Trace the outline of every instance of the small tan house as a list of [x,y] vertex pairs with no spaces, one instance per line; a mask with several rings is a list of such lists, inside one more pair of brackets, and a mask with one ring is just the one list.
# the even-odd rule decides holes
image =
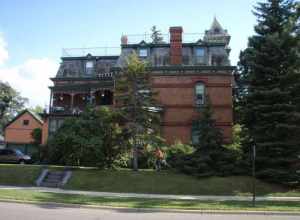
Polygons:
[[33,143],[33,139],[31,135],[32,131],[37,128],[43,129],[44,122],[40,116],[29,110],[24,110],[15,117],[12,121],[7,124],[4,130],[4,138],[6,145],[7,148],[12,148],[21,150],[23,153],[27,154],[31,154],[37,150],[38,149],[34,149],[32,143]]

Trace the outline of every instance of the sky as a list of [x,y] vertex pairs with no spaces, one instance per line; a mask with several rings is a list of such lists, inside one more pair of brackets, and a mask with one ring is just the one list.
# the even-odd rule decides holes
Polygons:
[[7,82],[23,96],[29,98],[28,106],[33,107],[37,105],[44,107],[49,103],[49,88],[52,84],[49,78],[55,76],[58,69],[63,48],[100,47],[119,47],[121,34],[139,34],[150,33],[150,28],[155,24],[162,33],[168,33],[169,26],[182,26],[185,33],[202,33],[210,27],[215,16],[232,37],[230,45],[232,49],[230,57],[232,65],[236,65],[240,51],[247,47],[247,39],[254,33],[253,28],[256,22],[256,17],[251,13],[257,0],[123,0],[4,0],[0,0],[0,80]]

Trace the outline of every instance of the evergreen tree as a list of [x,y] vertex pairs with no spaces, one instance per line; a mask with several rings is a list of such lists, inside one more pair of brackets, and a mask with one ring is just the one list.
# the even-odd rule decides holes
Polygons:
[[130,134],[133,153],[133,166],[134,170],[138,170],[138,152],[141,147],[146,144],[147,140],[152,139],[148,136],[156,135],[159,128],[159,117],[158,110],[155,99],[155,92],[152,91],[150,73],[145,70],[146,64],[138,59],[137,55],[134,53],[128,57],[127,67],[123,69],[122,73],[116,78],[116,103],[125,119]]
[[156,26],[153,26],[151,29],[152,35],[151,33],[152,43],[157,44],[157,43],[161,43],[163,42],[163,38],[161,33],[160,30],[157,30]]
[[223,137],[220,129],[216,127],[216,122],[213,118],[213,112],[209,98],[207,95],[206,102],[206,103],[201,112],[201,115],[199,120],[195,122],[195,126],[198,133],[199,140],[197,144],[195,145],[196,151],[208,151],[216,149],[222,146]]
[[223,146],[223,136],[221,130],[216,126],[216,122],[213,118],[213,113],[211,105],[208,97],[207,96],[205,106],[204,106],[200,116],[199,120],[195,121],[195,127],[198,134],[198,143],[194,145],[195,151],[184,159],[183,167],[181,168],[183,172],[201,177],[205,176],[209,176],[218,175],[223,176],[232,174],[234,170],[236,161],[236,154]]
[[249,38],[248,47],[245,51],[241,52],[239,65],[240,77],[239,100],[241,120],[247,138],[244,144],[244,151],[246,159],[250,159],[251,152],[251,148],[255,143],[256,147],[257,175],[268,180],[284,183],[299,183],[300,177],[297,173],[297,162],[299,165],[300,145],[300,113],[298,108],[300,92],[296,92],[300,81],[299,72],[299,38],[297,22],[299,22],[299,9],[297,12],[295,1],[285,0],[269,0],[264,3],[259,3],[255,13],[258,19],[258,23],[255,27],[256,34]]

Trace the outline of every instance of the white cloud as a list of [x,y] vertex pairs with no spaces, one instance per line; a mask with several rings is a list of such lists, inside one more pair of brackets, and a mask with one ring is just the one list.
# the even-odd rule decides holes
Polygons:
[[22,64],[15,66],[9,67],[1,66],[9,58],[8,54],[7,45],[3,36],[0,32],[0,81],[8,82],[16,91],[20,92],[21,96],[29,99],[29,106],[33,107],[37,105],[41,105],[43,107],[49,104],[49,100],[50,92],[48,86],[52,84],[49,78],[54,77],[56,73],[58,68],[58,64],[54,61],[47,58],[31,58],[27,60]]
[[0,78],[2,81],[7,82],[16,90],[22,94],[20,95],[29,99],[29,105],[32,106],[40,105],[44,107],[44,106],[49,104],[49,97],[50,95],[48,86],[52,84],[49,78],[54,76],[58,68],[58,64],[55,62],[47,58],[43,58],[39,59],[29,59],[21,65],[8,68],[0,68]]
[[5,40],[4,39],[3,35],[0,32],[0,66],[4,64],[4,63],[8,58],[9,57],[8,52],[6,47],[7,45]]

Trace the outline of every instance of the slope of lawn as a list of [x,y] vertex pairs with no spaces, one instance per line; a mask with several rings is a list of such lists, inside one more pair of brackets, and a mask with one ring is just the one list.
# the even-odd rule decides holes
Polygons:
[[31,165],[7,164],[0,164],[0,185],[5,185],[26,186],[32,186],[39,175],[41,171],[42,167],[40,166]]
[[[199,179],[194,177],[176,173],[169,171],[156,172],[152,170],[142,170],[138,172],[134,172],[130,170],[122,170],[116,171],[100,170],[94,169],[96,170],[74,170],[71,179],[65,187],[67,189],[88,190],[92,191],[115,192],[145,193],[162,194],[178,194],[201,195],[250,195],[252,185],[252,181],[250,177],[239,176],[231,177],[215,177]],[[292,190],[277,185],[265,183],[258,180],[257,183],[257,191],[258,195],[267,196],[273,195],[280,196],[300,196],[300,191]]]
[[[76,195],[64,194],[40,192],[29,190],[0,190],[0,201],[11,201],[42,203],[56,202],[56,203],[89,205],[111,207],[138,208],[182,209],[187,210],[202,210],[200,211],[211,210],[244,211],[282,211],[295,212],[299,213],[300,207],[300,202],[285,202],[275,201],[277,202],[266,201],[262,202],[258,201],[255,208],[252,206],[251,201],[208,201],[186,200],[177,200],[155,199],[124,198],[94,197],[96,196]],[[55,209],[60,205],[56,204]]]
[[[241,176],[225,177],[197,178],[169,171],[156,172],[152,170],[141,170],[137,173],[127,169],[113,171],[111,170],[101,170],[93,168],[82,168],[74,167],[72,176],[70,180],[64,188],[66,189],[111,192],[147,193],[160,194],[170,194],[203,195],[251,195],[252,181],[250,177]],[[43,167],[36,165],[14,165],[0,164],[0,185],[33,186]],[[300,196],[300,190],[292,190],[278,185],[266,183],[257,180],[257,194],[263,196]],[[62,170],[64,167],[54,166],[49,166],[48,169],[53,170]]]

